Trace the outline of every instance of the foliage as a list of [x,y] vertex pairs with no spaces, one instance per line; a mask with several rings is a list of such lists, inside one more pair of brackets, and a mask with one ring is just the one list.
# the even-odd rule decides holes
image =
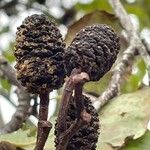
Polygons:
[[122,90],[121,88],[122,93],[126,93],[136,91],[142,84],[143,79],[146,73],[146,67],[145,63],[141,57],[135,57],[135,58],[132,70],[133,70],[133,73],[132,73],[128,75],[127,76],[124,82],[124,84],[122,84]]
[[[142,150],[149,150],[149,147],[150,143],[148,139],[150,137],[150,133],[147,129],[147,124],[149,120],[150,112],[149,106],[150,104],[150,88],[144,88],[144,89],[136,91],[136,92],[128,94],[124,94],[115,98],[107,105],[100,111],[100,116],[99,116],[101,124],[101,133],[99,139],[98,148],[96,149],[101,150],[106,150],[106,146],[108,149],[113,150],[117,147],[122,149],[123,150],[138,150],[137,147],[140,149],[141,148],[145,148]],[[0,137],[0,141],[3,141],[8,142],[12,144],[17,147],[27,150],[32,150],[34,146],[36,138],[36,134],[33,134],[34,128],[30,127],[25,129],[21,129],[16,132],[6,135],[1,135]],[[54,134],[53,136],[54,129],[52,129],[51,134],[50,132],[49,138],[46,144],[46,150],[54,149]],[[55,120],[55,118],[51,118],[54,126]]]

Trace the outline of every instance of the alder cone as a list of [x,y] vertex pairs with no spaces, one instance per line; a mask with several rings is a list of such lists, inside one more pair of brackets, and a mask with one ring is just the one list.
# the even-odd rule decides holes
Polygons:
[[58,28],[53,20],[49,20],[49,18],[44,15],[40,15],[34,14],[34,15],[27,17],[23,22],[21,26],[17,28],[16,39],[15,51],[14,53],[17,62],[15,67],[17,70],[17,78],[21,83],[22,85],[26,87],[29,92],[34,93],[39,93],[47,91],[61,87],[64,82],[65,75],[64,62],[64,49],[65,45],[62,40],[62,37]]
[[[91,100],[87,97],[83,95],[82,98],[83,103],[84,101],[84,108],[86,109],[87,113],[91,114],[91,120],[90,124],[89,124],[82,126],[70,140],[69,142],[66,150],[96,150],[96,143],[98,142],[99,130],[99,118],[97,113],[95,109],[92,105]],[[74,102],[74,99],[73,96],[70,102],[70,106],[69,109],[67,113],[68,114],[67,119],[67,128],[69,128],[74,122],[77,117],[77,109]],[[56,146],[58,144],[57,133],[57,124],[56,122],[55,129],[55,133],[56,137],[55,142]]]
[[112,28],[106,25],[102,24],[98,25],[96,25],[88,26],[83,29],[76,35],[71,44],[67,49],[66,51],[65,58],[67,74],[70,75],[72,70],[75,68],[81,68],[83,72],[84,71],[88,73],[90,77],[90,80],[95,81],[99,80],[107,71],[109,71],[116,59],[120,48],[119,39],[117,35],[113,30]]

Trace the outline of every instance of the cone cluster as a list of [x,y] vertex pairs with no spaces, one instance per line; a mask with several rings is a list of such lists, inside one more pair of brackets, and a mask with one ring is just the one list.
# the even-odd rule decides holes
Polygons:
[[[63,41],[59,30],[53,20],[49,20],[49,18],[44,15],[36,15],[36,14],[26,18],[23,22],[21,26],[17,28],[17,33],[15,50],[14,54],[16,58],[16,63],[15,67],[17,70],[17,78],[21,83],[30,93],[35,93],[40,94],[43,92],[48,92],[54,89],[58,89],[63,85],[66,74],[69,76],[74,68],[79,68],[85,72],[89,75],[91,81],[97,81],[108,71],[109,71],[116,59],[120,47],[119,43],[119,39],[117,35],[112,28],[104,24],[88,26],[81,30],[75,37],[69,47],[65,51],[65,45]],[[70,140],[67,147],[67,150],[96,150],[96,144],[98,140],[99,130],[99,120],[98,115],[89,98],[83,95],[82,96],[81,100],[84,104],[84,109],[92,116],[90,124],[85,125],[80,128],[77,132]],[[75,98],[72,96],[67,114],[67,127],[68,129],[71,125],[77,118],[77,109],[75,103]],[[58,143],[58,139],[57,135],[58,127],[57,129],[57,122],[55,128],[55,133],[56,137],[55,142],[56,146]]]

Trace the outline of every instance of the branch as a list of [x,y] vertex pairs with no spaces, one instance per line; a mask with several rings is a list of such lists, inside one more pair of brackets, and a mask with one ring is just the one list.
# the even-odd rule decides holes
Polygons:
[[18,88],[16,92],[17,96],[18,96],[18,100],[19,104],[17,107],[16,111],[13,115],[9,123],[7,123],[4,127],[0,129],[0,134],[3,134],[12,132],[18,129],[22,126],[22,124],[27,118],[29,114],[30,102],[31,97],[30,96],[25,90],[19,83],[17,80],[16,76],[15,71],[9,64],[8,62],[4,57],[0,56],[0,70],[4,76],[8,79],[8,81],[14,85],[16,85]]
[[97,101],[96,100],[93,104],[96,109],[99,109],[104,105],[111,99],[117,95],[120,89],[120,86],[122,79],[123,74],[126,72],[126,68],[132,64],[134,56],[135,47],[135,43],[131,44],[130,45],[124,52],[122,58],[122,60],[115,66],[113,76],[112,74],[112,78],[107,88],[100,96]]
[[0,95],[7,99],[12,105],[12,106],[16,107],[15,103],[12,101],[10,97],[8,92],[7,92],[1,88],[0,89]]
[[125,73],[128,66],[132,65],[132,63],[134,56],[135,50],[138,50],[139,54],[143,57],[144,60],[147,65],[149,77],[150,77],[150,58],[138,34],[137,35],[137,31],[134,27],[126,11],[119,0],[109,0],[109,2],[115,12],[116,15],[119,19],[121,23],[127,34],[129,41],[129,46],[124,52],[122,58],[119,63],[115,66],[114,72],[110,83],[108,87],[100,96],[96,102],[94,102],[94,107],[95,105],[96,109],[99,109],[104,105],[112,98],[117,95],[120,90],[120,87],[122,76]]
[[95,92],[92,96],[92,94],[87,93],[83,91],[83,95],[85,95],[85,96],[90,98],[91,102],[93,103],[97,101],[97,97],[95,95],[94,97]]
[[18,89],[17,88],[17,93],[19,105],[17,107],[16,111],[13,115],[9,123],[8,123],[1,129],[0,130],[0,134],[10,133],[11,132],[15,131],[21,127],[23,122],[26,120],[29,114],[29,111],[28,111],[30,107],[30,98],[29,94],[22,90]]
[[10,83],[19,87],[20,89],[21,86],[19,82],[17,80],[16,76],[15,71],[5,58],[1,55],[0,56],[0,70],[2,73],[7,79]]
[[137,32],[137,31],[133,25],[130,18],[129,17],[126,11],[122,5],[120,1],[121,0],[109,0],[109,4],[110,3],[112,7],[115,12],[116,15],[119,19],[122,25],[126,31],[127,33],[127,35],[130,41],[130,45],[131,44],[134,42],[135,44],[133,48],[134,49],[133,52],[136,48],[137,49],[139,53],[142,57],[145,62],[145,63],[147,66],[149,79],[150,77],[150,57],[146,49],[141,40],[140,36]]
[[[85,82],[89,81],[89,77],[87,73],[83,72],[82,73],[80,69],[74,69],[66,84],[62,98],[61,103],[61,105],[58,117],[57,133],[58,143],[56,147],[56,150],[66,150],[67,145],[72,136],[85,124],[89,123],[91,119],[91,115],[87,113],[81,100],[82,98],[82,89]],[[74,88],[75,90],[75,94],[74,96],[77,109],[77,118],[73,124],[67,129],[67,116],[69,108],[70,101],[72,97],[72,95]]]
[[140,39],[142,40],[143,44],[145,47],[149,55],[150,55],[150,42],[149,44],[145,38]]

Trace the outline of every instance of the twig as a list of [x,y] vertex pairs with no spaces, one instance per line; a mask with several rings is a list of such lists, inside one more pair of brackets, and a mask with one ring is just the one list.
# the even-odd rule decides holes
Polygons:
[[49,98],[49,92],[45,92],[45,93],[40,94],[40,101],[39,116],[38,129],[37,136],[37,140],[35,150],[43,150],[45,143],[48,137],[50,131],[52,127],[52,124],[51,123],[47,121],[48,114]]
[[125,50],[123,54],[123,57],[118,65],[116,65],[112,79],[107,89],[102,93],[98,99],[94,104],[94,106],[98,109],[99,109],[104,105],[112,98],[118,94],[122,76],[125,72],[127,67],[131,64],[134,57],[135,50],[139,50],[138,51],[143,58],[146,64],[149,71],[148,75],[149,74],[150,76],[150,58],[143,44],[140,39],[138,33],[137,35],[137,30],[135,30],[133,25],[126,11],[119,0],[109,0],[109,2],[114,10],[116,15],[119,19],[121,23],[127,34],[129,41],[129,45],[128,49]]
[[[56,148],[56,150],[66,150],[67,145],[71,137],[86,123],[90,122],[91,118],[91,115],[87,113],[81,100],[82,98],[82,88],[84,83],[88,81],[89,81],[89,77],[87,73],[81,72],[80,70],[76,69],[74,69],[69,79],[66,84],[61,102],[61,105],[58,118],[58,131],[57,135],[58,139],[58,144]],[[75,100],[77,111],[77,118],[73,124],[67,130],[67,113],[69,109],[69,105],[72,94],[72,93],[75,88]],[[64,115],[64,116],[62,115],[63,113]]]
[[30,102],[31,97],[30,96],[25,90],[19,83],[16,78],[16,75],[14,69],[10,66],[8,62],[4,57],[0,56],[0,70],[4,76],[8,79],[9,82],[18,87],[17,92],[18,99],[19,105],[17,107],[16,111],[13,115],[9,123],[7,123],[4,127],[0,129],[0,134],[10,133],[11,132],[15,131],[21,127],[23,122],[26,120],[29,114]]

